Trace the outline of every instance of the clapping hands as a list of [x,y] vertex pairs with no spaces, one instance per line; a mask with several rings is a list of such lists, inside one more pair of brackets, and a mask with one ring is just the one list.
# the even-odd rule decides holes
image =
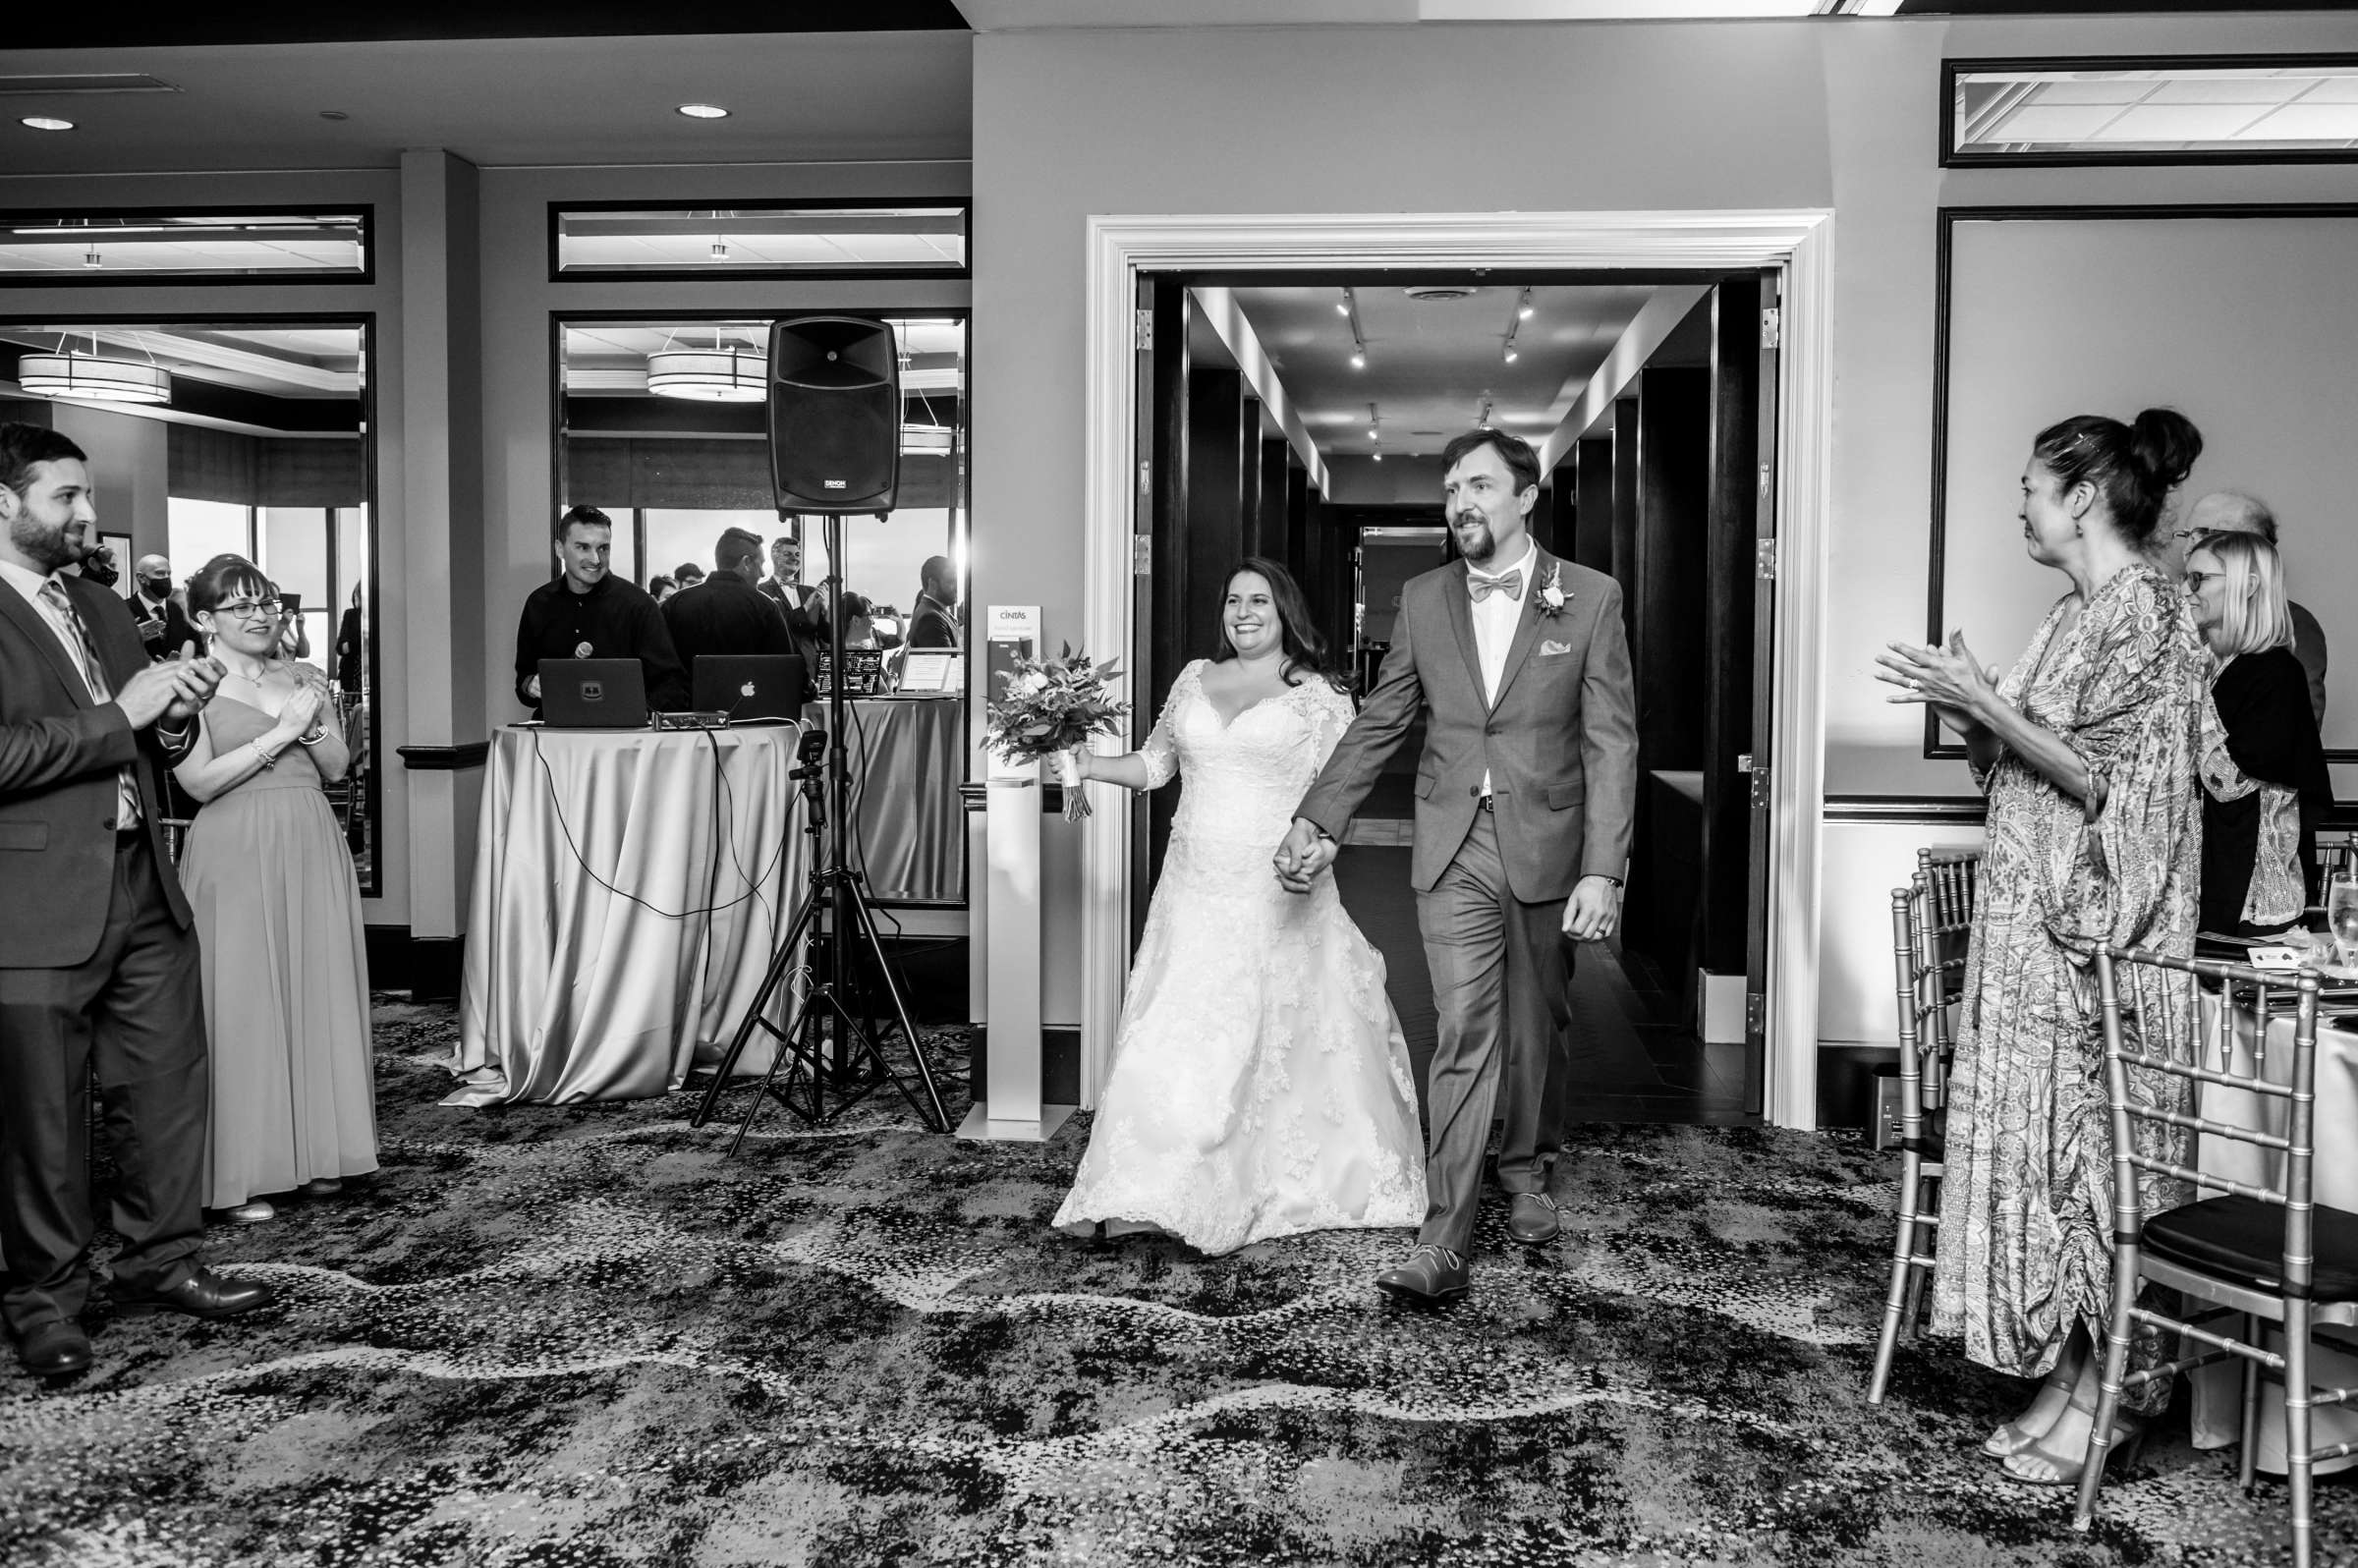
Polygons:
[[1945,644],[1889,644],[1885,652],[1877,656],[1877,679],[1900,690],[1885,699],[1893,702],[1922,702],[1930,705],[1944,724],[1961,735],[1969,734],[1980,723],[1975,715],[1979,704],[1994,694],[1998,671],[1979,664],[1959,632],[1952,632]]

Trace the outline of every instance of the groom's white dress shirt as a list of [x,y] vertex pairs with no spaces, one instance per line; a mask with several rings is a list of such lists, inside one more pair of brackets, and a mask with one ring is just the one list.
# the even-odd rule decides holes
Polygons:
[[[1523,606],[1522,597],[1494,590],[1482,597],[1471,599],[1470,608],[1486,702],[1494,704]],[[1536,562],[1536,541],[1527,538],[1525,551],[1515,563],[1486,573],[1469,566],[1469,593],[1475,581],[1493,581],[1510,573],[1521,573],[1521,594],[1532,592],[1531,571]],[[1491,779],[1486,768],[1481,791],[1486,799],[1491,794]]]

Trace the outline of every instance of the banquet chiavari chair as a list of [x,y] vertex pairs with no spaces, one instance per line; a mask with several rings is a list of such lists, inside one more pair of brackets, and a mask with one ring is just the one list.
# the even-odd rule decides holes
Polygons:
[[1895,1216],[1895,1239],[1884,1311],[1868,1398],[1872,1405],[1883,1401],[1899,1338],[1914,1331],[1935,1255],[1930,1244],[1937,1217],[1935,1197],[1944,1166],[1945,1066],[1954,1041],[1949,1012],[1960,994],[1973,910],[1973,869],[1978,857],[1968,853],[1922,851],[1911,884],[1891,893],[1898,1033],[1901,1168]]
[[[2114,1278],[2098,1408],[2081,1480],[2075,1529],[2091,1528],[2121,1395],[2129,1388],[2234,1357],[2243,1360],[2242,1484],[2254,1480],[2261,1376],[2282,1380],[2293,1563],[2308,1568],[2313,1557],[2312,1472],[2314,1463],[2358,1452],[2358,1442],[2312,1448],[2311,1410],[2358,1398],[2358,1387],[2318,1388],[2310,1380],[2310,1343],[2316,1326],[2358,1324],[2358,1214],[2314,1204],[2314,1097],[2320,980],[2314,973],[2277,972],[2105,945],[2096,950],[2114,1186]],[[2256,1186],[2137,1152],[2131,1134],[2139,1121],[2244,1144],[2281,1159],[2280,1176]],[[2142,1020],[2167,1001],[2161,978],[2172,970],[2220,984],[2219,1007],[2188,1062],[2148,1047],[2145,1030],[2124,1028],[2124,1011]],[[2284,1106],[2281,1134],[2269,1131],[2267,1113],[2245,1125],[2156,1104],[2131,1092],[2131,1069],[2237,1092]],[[2125,1372],[2131,1335],[2141,1322],[2208,1349],[2152,1369]],[[2137,1178],[2141,1170],[2167,1174],[2218,1196],[2149,1215],[2143,1212]],[[2295,1024],[2286,1082],[2270,1081],[2268,1024],[2289,996]],[[2137,1303],[2146,1282],[2180,1292],[2190,1316],[2178,1318]],[[2240,1008],[2252,1019],[2247,1072],[2235,1050]],[[2268,1348],[2262,1325],[2281,1329],[2282,1350]]]

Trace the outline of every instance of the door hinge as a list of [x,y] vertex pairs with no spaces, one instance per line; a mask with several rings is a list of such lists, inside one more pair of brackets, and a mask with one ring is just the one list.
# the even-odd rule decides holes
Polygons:
[[1151,535],[1137,534],[1133,536],[1133,576],[1139,578],[1151,578],[1152,552]]
[[1136,308],[1134,311],[1134,349],[1143,352],[1151,349],[1153,338],[1153,313],[1151,308]]
[[1764,992],[1753,991],[1746,994],[1746,1026],[1748,1035],[1765,1034],[1767,1019],[1767,998]]
[[1749,774],[1754,771],[1754,756],[1750,752],[1739,755],[1736,760],[1736,770],[1742,773]]
[[1761,348],[1765,351],[1773,351],[1779,348],[1781,316],[1779,308],[1771,307],[1763,308],[1761,316]]
[[1770,804],[1770,768],[1764,762],[1755,760],[1749,771],[1751,781],[1750,796],[1750,809],[1756,812],[1768,810]]
[[1776,576],[1777,554],[1776,540],[1772,537],[1756,541],[1756,578],[1761,581],[1774,581]]

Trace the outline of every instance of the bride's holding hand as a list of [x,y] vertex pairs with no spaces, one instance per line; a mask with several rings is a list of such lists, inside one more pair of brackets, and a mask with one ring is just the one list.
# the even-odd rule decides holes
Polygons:
[[1219,650],[1182,670],[1145,746],[1135,754],[1081,756],[1082,777],[1143,791],[1185,779],[1164,866],[1151,905],[1090,1147],[1054,1223],[1074,1229],[1162,1229],[1213,1254],[1278,1235],[1353,1226],[1417,1226],[1426,1209],[1422,1140],[1407,1045],[1385,992],[1383,961],[1345,914],[1332,878],[1321,878],[1307,894],[1286,891],[1268,869],[1298,802],[1354,717],[1350,699],[1321,666],[1323,648],[1297,585],[1279,564],[1255,557],[1231,570],[1223,598]]

